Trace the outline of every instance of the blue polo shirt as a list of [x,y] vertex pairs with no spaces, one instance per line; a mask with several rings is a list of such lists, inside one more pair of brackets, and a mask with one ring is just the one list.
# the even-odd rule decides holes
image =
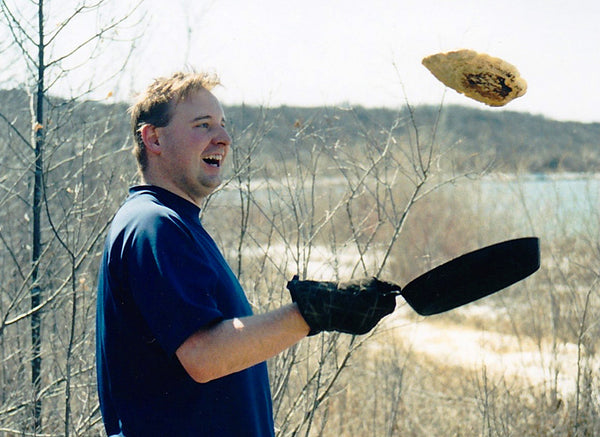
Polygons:
[[176,357],[175,351],[192,333],[227,319],[251,315],[252,311],[242,288],[211,237],[204,229],[199,218],[200,209],[194,204],[166,190],[152,186],[138,186],[130,189],[130,195],[113,220],[106,242],[99,274],[97,316],[97,369],[99,401],[107,435],[122,433],[127,437],[178,436],[274,436],[271,398],[266,362],[240,372],[206,383],[197,383],[190,378]]

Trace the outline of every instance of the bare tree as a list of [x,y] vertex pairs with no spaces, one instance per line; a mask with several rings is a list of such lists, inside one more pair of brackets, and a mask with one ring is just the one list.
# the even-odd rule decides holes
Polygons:
[[[25,101],[14,102],[27,108],[19,113],[0,113],[8,134],[5,147],[17,152],[13,167],[6,163],[12,177],[4,187],[3,205],[22,212],[30,226],[29,242],[24,248],[30,255],[27,266],[23,259],[24,252],[8,233],[8,229],[0,229],[5,249],[11,254],[12,270],[17,272],[16,290],[8,293],[2,307],[0,331],[1,341],[8,343],[7,328],[29,322],[30,340],[30,389],[21,390],[29,394],[29,401],[12,397],[13,404],[3,404],[4,415],[17,415],[23,408],[28,412],[21,418],[31,418],[30,423],[18,425],[24,430],[39,433],[44,428],[43,400],[52,398],[58,390],[65,393],[64,415],[62,419],[63,435],[69,435],[76,427],[71,420],[71,405],[73,350],[75,346],[78,294],[82,284],[78,280],[78,273],[105,227],[98,206],[105,200],[88,203],[102,191],[102,185],[86,180],[103,155],[88,147],[111,133],[111,126],[92,123],[83,114],[83,100],[109,81],[113,81],[129,58],[130,48],[123,49],[122,64],[113,64],[113,71],[101,69],[100,58],[108,43],[113,44],[118,30],[133,25],[133,6],[117,17],[107,18],[101,13],[111,8],[124,11],[109,0],[64,2],[38,0],[26,3],[3,0],[0,4],[0,26],[10,37],[12,44],[5,52],[14,56],[13,68],[25,73],[20,96],[28,95],[29,104]],[[63,356],[43,366],[43,355],[60,354],[52,337],[46,345],[43,327],[50,321],[44,315],[47,309],[62,310],[69,288],[71,292],[70,321],[65,332],[58,326],[55,332],[68,333]],[[105,75],[91,81],[81,79],[78,86],[70,77],[95,64],[95,70],[103,70]],[[25,291],[29,293],[29,306],[24,306]],[[64,97],[58,99],[52,92],[63,92]],[[65,356],[65,367],[57,366]],[[82,124],[73,130],[74,121]],[[133,47],[133,40],[128,40],[127,45]],[[7,356],[5,365],[13,361]],[[76,131],[79,138],[71,137]]]
[[[297,120],[288,126],[289,144],[281,145],[275,150],[264,151],[267,134],[273,125],[282,123],[276,110],[258,112],[255,120],[243,120],[239,111],[228,117],[234,130],[233,173],[231,180],[208,200],[208,212],[202,220],[212,231],[237,271],[252,304],[260,312],[289,300],[283,284],[295,273],[307,279],[346,280],[356,276],[378,275],[394,279],[402,276],[396,267],[406,258],[398,257],[396,249],[411,211],[423,200],[456,177],[441,176],[435,164],[441,153],[447,150],[435,141],[435,126],[418,126],[414,113],[404,111],[388,126],[380,126],[355,112],[356,137],[344,141],[334,122],[338,109],[314,109],[309,119]],[[352,367],[353,359],[371,338],[324,334],[303,342],[272,359],[269,364],[278,436],[321,435],[343,384],[345,373]],[[400,397],[401,381],[397,382],[389,396],[395,400]],[[385,433],[392,433],[390,423]],[[212,229],[212,220],[218,221]]]

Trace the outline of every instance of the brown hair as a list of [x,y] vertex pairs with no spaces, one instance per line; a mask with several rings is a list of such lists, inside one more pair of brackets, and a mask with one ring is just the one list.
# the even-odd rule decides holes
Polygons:
[[148,124],[157,127],[163,127],[168,125],[171,119],[173,108],[181,101],[185,99],[191,94],[202,89],[209,91],[221,83],[215,74],[190,72],[178,72],[169,77],[161,77],[154,80],[154,81],[129,109],[131,117],[131,125],[134,142],[133,153],[136,158],[140,172],[144,172],[147,166],[147,159],[146,150],[140,132],[141,127]]

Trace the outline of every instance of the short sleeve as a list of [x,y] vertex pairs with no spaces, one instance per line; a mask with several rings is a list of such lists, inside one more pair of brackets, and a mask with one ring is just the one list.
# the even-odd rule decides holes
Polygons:
[[153,334],[165,351],[170,354],[174,354],[178,347],[191,335],[198,330],[216,323],[224,318],[218,308],[214,296],[214,290],[218,274],[203,251],[199,247],[184,223],[173,216],[156,214],[139,221],[126,244],[124,258],[132,297]]

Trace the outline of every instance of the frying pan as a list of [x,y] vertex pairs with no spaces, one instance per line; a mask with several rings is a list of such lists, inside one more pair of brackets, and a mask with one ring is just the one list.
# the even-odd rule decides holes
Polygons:
[[540,268],[540,256],[539,239],[535,237],[526,237],[505,241],[470,252],[436,267],[411,281],[402,289],[400,293],[409,305],[418,313],[425,316],[441,313],[480,299],[509,286],[527,277]]

